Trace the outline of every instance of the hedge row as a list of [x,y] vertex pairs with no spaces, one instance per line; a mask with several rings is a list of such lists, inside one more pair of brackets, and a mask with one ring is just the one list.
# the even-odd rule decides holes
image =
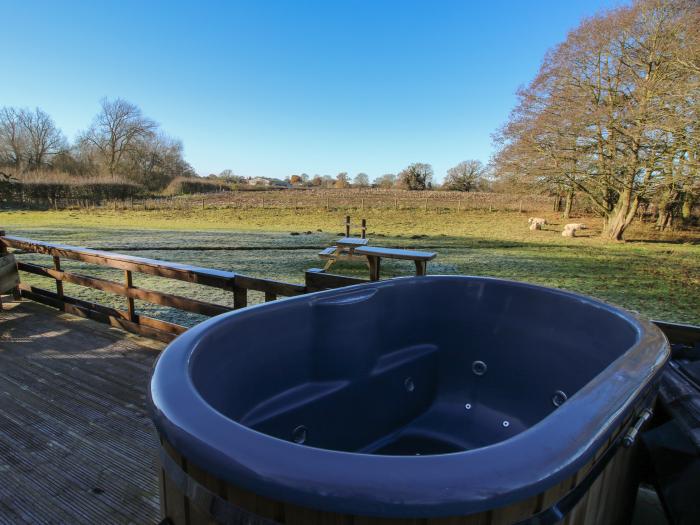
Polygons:
[[0,191],[6,201],[22,203],[27,202],[44,202],[52,204],[62,199],[74,199],[92,202],[101,202],[107,200],[126,199],[136,197],[142,194],[142,188],[135,184],[126,182],[88,181],[75,183],[67,182],[21,182],[3,185]]
[[198,180],[194,178],[190,178],[178,177],[171,182],[166,188],[163,193],[167,195],[179,195],[205,193],[214,193],[224,191],[230,191],[231,189],[230,185],[225,183],[208,180]]

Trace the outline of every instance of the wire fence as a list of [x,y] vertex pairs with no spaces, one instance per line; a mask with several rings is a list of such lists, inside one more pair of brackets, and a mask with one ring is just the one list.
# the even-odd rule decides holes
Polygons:
[[42,203],[56,209],[90,209],[95,208],[121,210],[178,210],[219,208],[240,209],[262,208],[281,209],[372,210],[376,209],[415,210],[442,210],[465,211],[473,210],[534,212],[541,211],[552,211],[556,205],[556,199],[550,196],[476,192],[374,190],[354,190],[294,190],[272,191],[226,191],[215,193],[177,196],[93,201],[82,199],[59,198],[50,203]]

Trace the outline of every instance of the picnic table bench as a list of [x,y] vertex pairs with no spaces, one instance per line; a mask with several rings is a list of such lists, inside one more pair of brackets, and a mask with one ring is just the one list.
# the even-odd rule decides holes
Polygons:
[[413,260],[415,264],[417,276],[421,276],[426,275],[427,269],[427,262],[435,258],[437,254],[434,252],[389,248],[361,246],[354,249],[354,254],[366,256],[369,264],[370,272],[370,280],[375,281],[379,280],[381,259],[384,258],[408,260]]
[[348,237],[344,237],[337,240],[335,245],[327,248],[319,253],[319,257],[327,260],[324,270],[328,270],[337,260],[353,260],[364,259],[364,257],[359,257],[355,254],[356,248],[364,246],[369,242],[366,238]]

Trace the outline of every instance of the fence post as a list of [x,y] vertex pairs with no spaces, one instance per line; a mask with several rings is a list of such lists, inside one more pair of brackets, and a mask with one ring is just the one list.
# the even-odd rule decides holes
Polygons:
[[[57,295],[61,298],[63,298],[64,293],[63,292],[63,284],[61,280],[59,279],[55,279],[56,285]],[[53,256],[53,260],[54,268],[57,271],[61,271],[60,260],[61,259],[57,256]]]
[[522,213],[522,198],[519,202],[519,213]]
[[234,309],[238,309],[243,308],[247,306],[247,289],[240,287],[234,285],[233,294],[233,305]]
[[348,214],[345,218],[345,235],[346,237],[350,237],[350,231],[351,225],[350,221],[351,219],[349,215]]
[[428,209],[428,198],[425,199],[424,210],[427,211]]
[[395,203],[394,201],[395,207],[395,209],[398,210],[398,197],[395,197]]
[[366,224],[366,220],[364,217],[361,221],[361,238],[364,239],[366,238],[366,232],[367,228]]
[[364,210],[364,198],[361,198],[361,210]]
[[[127,308],[129,320],[133,322],[136,322],[135,306],[134,299],[127,295]],[[125,285],[127,289],[127,293],[128,295],[129,289],[133,287],[132,272],[129,270],[125,270]]]
[[[12,290],[13,299],[17,301],[21,299],[21,294],[19,286],[15,286]],[[0,257],[8,254],[7,246],[0,240]],[[5,230],[0,230],[0,238],[5,236],[6,234]]]

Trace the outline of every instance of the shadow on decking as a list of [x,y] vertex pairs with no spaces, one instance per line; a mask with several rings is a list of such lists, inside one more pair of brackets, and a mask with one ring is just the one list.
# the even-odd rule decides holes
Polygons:
[[84,320],[65,315],[37,304],[23,302],[7,305],[8,309],[0,312],[0,469],[3,481],[0,485],[0,523],[156,523],[159,518],[159,506],[155,448],[157,439],[146,410],[147,384],[152,365],[162,345]]

